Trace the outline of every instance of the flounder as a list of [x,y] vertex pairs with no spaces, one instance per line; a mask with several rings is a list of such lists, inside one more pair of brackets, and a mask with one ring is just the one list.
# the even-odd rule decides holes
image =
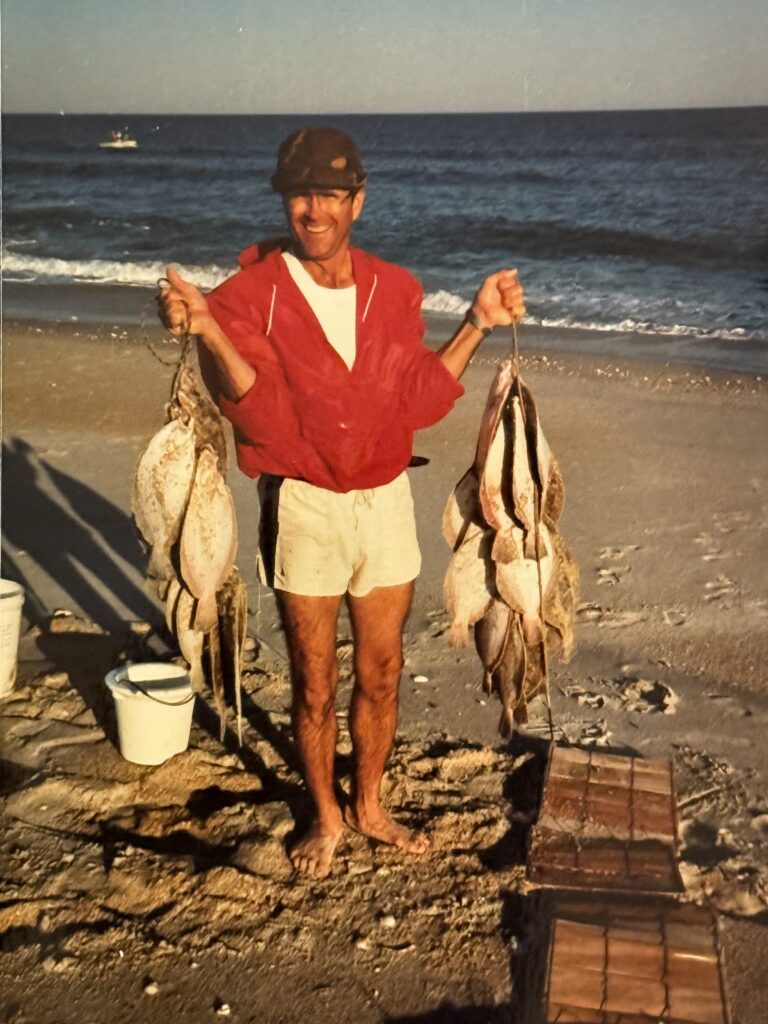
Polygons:
[[218,469],[216,455],[211,447],[204,447],[200,452],[181,534],[180,551],[181,576],[189,591],[198,601],[192,628],[201,632],[209,632],[217,622],[216,594],[233,567],[237,544],[237,529],[234,505],[231,493]]
[[132,510],[137,527],[152,549],[148,575],[159,580],[169,580],[176,574],[171,559],[171,550],[178,537],[190,493],[195,470],[195,437],[192,425],[177,419],[166,424],[150,440],[139,459],[134,475],[132,495]]

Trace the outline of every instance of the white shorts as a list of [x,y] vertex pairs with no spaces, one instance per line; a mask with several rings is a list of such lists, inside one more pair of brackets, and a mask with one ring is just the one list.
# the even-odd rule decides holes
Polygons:
[[417,578],[421,567],[421,556],[417,541],[413,502],[407,473],[403,473],[388,484],[371,489],[337,493],[297,480],[263,475],[258,482],[261,507],[259,572],[261,581],[272,588],[306,596],[335,596],[347,593],[360,598],[376,587],[399,585]]

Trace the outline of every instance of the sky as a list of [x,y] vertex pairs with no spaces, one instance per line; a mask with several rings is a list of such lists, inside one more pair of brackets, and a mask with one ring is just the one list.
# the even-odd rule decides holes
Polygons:
[[1,0],[3,109],[7,112],[202,113],[332,113],[581,110],[768,104],[768,0],[397,0],[21,0]]

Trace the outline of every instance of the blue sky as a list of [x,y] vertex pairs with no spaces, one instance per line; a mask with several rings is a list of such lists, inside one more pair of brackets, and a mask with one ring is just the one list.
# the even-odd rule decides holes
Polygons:
[[454,0],[219,0],[2,0],[3,64],[3,104],[5,111],[273,113],[609,109],[679,106],[720,106],[768,103],[768,2],[759,0]]

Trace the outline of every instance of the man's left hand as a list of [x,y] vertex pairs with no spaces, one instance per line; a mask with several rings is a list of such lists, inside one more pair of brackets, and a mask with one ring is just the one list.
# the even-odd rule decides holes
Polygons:
[[483,326],[490,328],[518,323],[525,316],[524,294],[515,269],[505,269],[490,275],[483,283],[473,300],[471,308]]

